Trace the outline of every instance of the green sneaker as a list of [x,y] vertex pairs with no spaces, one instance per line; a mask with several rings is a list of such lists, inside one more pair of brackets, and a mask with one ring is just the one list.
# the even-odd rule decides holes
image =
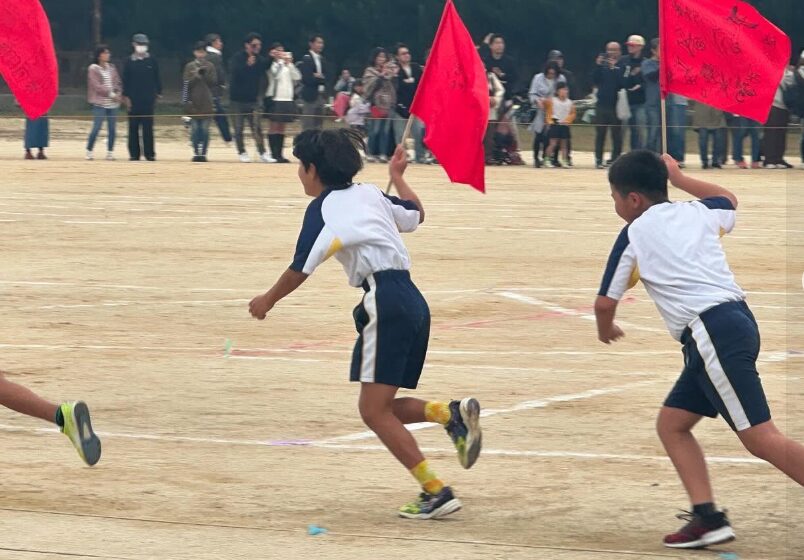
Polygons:
[[482,432],[479,425],[480,411],[479,402],[474,398],[466,398],[460,401],[451,401],[449,405],[451,416],[450,420],[445,427],[457,450],[460,463],[465,469],[471,468],[478,459],[482,446]]
[[400,517],[411,519],[437,519],[458,511],[462,506],[461,502],[455,497],[450,487],[444,487],[439,493],[434,495],[422,491],[417,500],[400,508],[399,513]]
[[92,429],[89,410],[86,404],[81,401],[60,404],[60,408],[64,421],[64,426],[60,429],[70,440],[84,462],[91,466],[95,465],[99,461],[101,454],[101,442]]

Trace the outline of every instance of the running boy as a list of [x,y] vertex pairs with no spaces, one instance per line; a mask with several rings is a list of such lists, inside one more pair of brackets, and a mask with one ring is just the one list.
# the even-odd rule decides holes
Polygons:
[[[664,537],[664,545],[675,548],[698,548],[730,541],[736,536],[724,512],[717,511],[703,453],[691,431],[704,415],[713,418],[721,413],[748,451],[778,468],[798,483],[804,486],[804,447],[783,435],[773,423],[756,366],[760,343],[757,324],[728,265],[718,236],[733,230],[738,198],[725,188],[685,176],[674,159],[666,154],[662,158],[650,151],[639,150],[620,157],[609,170],[609,180],[616,213],[628,223],[614,245],[595,305],[599,340],[607,344],[624,336],[614,319],[618,301],[640,277],[673,336],[682,343],[685,367],[659,413],[657,432],[692,502],[692,511],[678,517],[689,522],[677,532]],[[670,203],[667,190],[668,177],[673,185],[700,200]]]
[[413,474],[423,490],[417,500],[400,508],[399,515],[406,518],[427,519],[442,517],[460,509],[461,503],[428,465],[411,434],[403,425],[428,421],[443,425],[455,444],[462,467],[469,469],[475,462],[481,450],[480,407],[475,398],[447,402],[427,401],[411,398],[395,398],[399,388],[415,389],[422,371],[429,339],[430,315],[427,303],[409,277],[410,259],[399,232],[413,232],[424,219],[424,210],[418,197],[403,178],[407,163],[405,151],[399,146],[389,166],[391,178],[400,197],[386,196],[375,185],[354,183],[353,179],[363,166],[358,149],[366,150],[362,137],[352,130],[303,131],[294,141],[294,156],[300,160],[298,174],[306,194],[314,198],[306,211],[293,262],[268,292],[253,299],[249,307],[251,315],[262,321],[276,303],[299,287],[316,267],[333,255],[342,263],[351,285],[365,290],[362,301],[353,311],[358,336],[352,359],[350,380],[361,383],[359,409],[362,419],[397,459]]
[[54,423],[59,427],[60,431],[68,437],[78,452],[80,457],[91,467],[99,461],[101,453],[101,442],[92,429],[88,407],[84,402],[66,402],[59,405],[46,401],[28,389],[6,379],[4,373],[0,370],[0,405],[20,413]]

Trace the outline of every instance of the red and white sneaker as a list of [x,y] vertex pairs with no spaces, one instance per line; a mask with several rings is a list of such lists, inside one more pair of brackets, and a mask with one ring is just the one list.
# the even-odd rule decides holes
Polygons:
[[672,548],[697,549],[713,545],[726,543],[734,540],[736,536],[734,531],[729,522],[725,512],[719,512],[713,515],[705,517],[684,511],[676,517],[689,522],[677,532],[667,535],[664,539],[664,546]]

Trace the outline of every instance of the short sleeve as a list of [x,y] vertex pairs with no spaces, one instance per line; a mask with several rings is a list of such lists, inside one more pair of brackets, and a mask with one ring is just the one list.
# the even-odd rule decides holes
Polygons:
[[387,195],[383,193],[384,198],[386,202],[390,207],[397,226],[400,232],[407,233],[415,231],[420,223],[420,212],[418,207],[414,202],[401,199],[397,197]]
[[626,226],[619,235],[613,247],[608,260],[598,295],[617,300],[621,299],[627,290],[633,286],[638,278],[636,255],[628,236],[628,227]]
[[297,242],[295,255],[292,263],[289,268],[294,271],[309,275],[321,264],[343,247],[342,243],[326,225],[322,213],[323,197],[319,197],[308,206],[300,234]]
[[732,202],[728,198],[721,196],[702,199],[697,201],[710,211],[710,215],[721,231],[721,234],[726,233],[730,233],[734,228],[736,221],[736,210]]

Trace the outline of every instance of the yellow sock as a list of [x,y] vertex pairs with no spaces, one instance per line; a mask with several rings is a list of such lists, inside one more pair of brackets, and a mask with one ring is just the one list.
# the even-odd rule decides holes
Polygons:
[[444,488],[444,484],[430,468],[426,460],[424,460],[410,471],[420,484],[424,491],[430,494],[437,494]]
[[432,401],[425,403],[425,419],[430,422],[434,422],[445,426],[449,421],[451,417],[451,413],[449,408],[449,404],[445,402]]

